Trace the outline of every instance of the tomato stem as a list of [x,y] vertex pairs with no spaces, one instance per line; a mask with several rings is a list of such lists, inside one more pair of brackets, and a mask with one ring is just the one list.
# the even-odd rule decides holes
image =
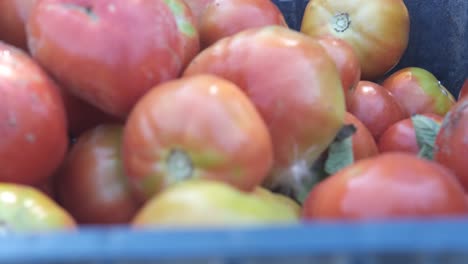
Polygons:
[[339,13],[334,16],[332,21],[333,27],[333,28],[336,32],[340,32],[340,33],[345,31],[350,27],[351,23],[351,21],[348,13]]
[[171,177],[171,181],[176,182],[181,181],[187,179],[191,177],[193,173],[193,166],[192,161],[188,154],[184,150],[180,149],[172,149],[167,159],[166,163],[168,172]]

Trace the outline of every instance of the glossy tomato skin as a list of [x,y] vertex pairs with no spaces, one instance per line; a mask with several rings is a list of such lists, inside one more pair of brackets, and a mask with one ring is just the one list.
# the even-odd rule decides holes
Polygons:
[[120,149],[123,127],[120,125],[102,124],[82,134],[72,148],[56,180],[58,199],[61,205],[71,213],[80,224],[104,224],[127,223],[133,217],[140,205],[133,196],[131,188],[127,178],[123,172]]
[[446,114],[455,103],[455,99],[445,87],[443,87],[433,74],[424,69],[415,67],[409,67],[400,70],[394,73],[383,81],[382,86],[392,93],[395,98],[405,111],[411,115],[427,113],[433,113],[442,116]]
[[178,77],[184,65],[198,48],[191,45],[199,45],[198,34],[193,24],[193,19],[189,10],[182,0],[152,0],[142,1],[108,0],[97,1],[87,0],[41,0],[33,10],[27,23],[28,33],[28,44],[31,54],[38,61],[72,94],[99,108],[105,112],[120,117],[125,117],[139,98],[154,85]]
[[145,200],[170,185],[189,178],[202,178],[226,182],[242,190],[250,191],[264,180],[272,165],[272,142],[266,126],[254,106],[240,89],[231,82],[212,75],[198,75],[175,80],[155,87],[138,102],[127,120],[123,140],[123,158],[125,171],[135,186],[136,193],[141,200]]
[[[321,0],[317,1],[309,1],[304,13],[301,28],[301,32],[314,37],[324,35],[332,35],[342,39],[349,43],[354,49],[359,58],[362,71],[362,80],[374,81],[381,77],[398,63],[400,59],[407,47],[409,38],[409,16],[407,8],[402,0],[381,0],[377,1],[373,0]],[[371,28],[368,23],[372,23]]]
[[[420,148],[417,142],[416,135],[412,120],[411,118],[407,118],[397,122],[389,127],[380,137],[378,143],[379,150],[381,153],[386,152],[403,152],[415,154],[419,154]],[[443,117],[431,113],[427,113],[422,115],[430,118],[439,124],[442,123]]]
[[54,201],[46,195],[33,187],[24,185],[9,183],[0,183],[0,227],[3,231],[10,232],[29,233],[46,232],[56,230],[74,230],[76,227],[76,223],[69,213],[62,208]]
[[462,183],[465,189],[468,190],[468,164],[467,160],[468,154],[468,98],[464,97],[459,101],[445,117],[435,141],[434,156],[434,160],[435,160],[453,171]]
[[23,51],[12,46],[0,42],[0,119],[3,123],[0,127],[0,182],[11,182],[35,185],[42,182],[51,175],[63,160],[68,144],[65,109],[56,85],[38,65]]
[[275,25],[288,26],[279,8],[271,0],[214,0],[207,6],[200,19],[200,39],[202,47],[207,47],[211,45],[221,38],[227,37],[246,29],[271,25]]
[[408,113],[404,112],[392,95],[381,86],[375,83],[366,81],[360,81],[355,90],[351,93],[349,103],[348,111],[358,118],[369,130],[377,141],[381,134],[389,127],[393,124],[403,119],[408,117]]
[[37,0],[2,0],[0,3],[0,40],[10,44],[27,51],[27,45],[25,25],[30,12]]
[[359,161],[324,180],[312,189],[303,206],[303,218],[307,220],[319,220],[323,219],[336,220],[384,220],[400,218],[418,218],[422,217],[429,218],[466,215],[468,206],[463,188],[451,172],[437,163],[423,159],[409,153],[385,153],[372,158]]
[[195,19],[197,27],[198,27],[201,17],[206,8],[210,3],[214,1],[215,0],[185,0],[185,2],[189,7]]
[[269,26],[260,28],[245,30],[230,37],[224,38],[198,54],[184,72],[185,77],[202,73],[214,74],[227,79],[238,85],[249,97],[256,107],[268,126],[273,142],[275,163],[271,178],[275,178],[280,175],[286,175],[291,172],[290,167],[298,161],[314,162],[329,145],[343,124],[345,108],[345,102],[339,74],[334,63],[318,42],[298,32],[279,26]]
[[354,161],[356,161],[378,155],[379,153],[376,143],[372,135],[365,125],[358,119],[355,116],[348,112],[346,112],[344,122],[346,124],[352,124],[355,126],[356,130],[355,134],[352,135],[353,153]]
[[468,95],[468,78],[467,78],[464,83],[461,89],[460,90],[458,97],[458,100],[461,100],[461,98],[466,97],[464,96]]
[[347,106],[349,103],[349,95],[354,89],[360,80],[361,74],[361,67],[357,55],[354,51],[353,47],[343,40],[329,35],[325,35],[316,38],[317,40],[322,46],[326,51],[329,56],[333,59],[337,67],[340,74],[343,89]]

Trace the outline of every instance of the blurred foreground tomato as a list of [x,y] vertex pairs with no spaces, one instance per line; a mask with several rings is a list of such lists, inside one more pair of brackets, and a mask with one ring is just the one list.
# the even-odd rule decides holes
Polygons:
[[369,130],[377,141],[381,134],[389,127],[396,122],[409,116],[404,112],[390,92],[386,90],[381,86],[375,83],[366,81],[360,81],[354,91],[350,95],[348,110],[351,113],[361,121]]
[[289,204],[256,194],[243,192],[224,183],[211,181],[195,180],[190,180],[172,186],[150,200],[145,205],[137,214],[131,223],[134,228],[145,228],[178,227],[182,226],[197,227],[225,227],[236,226],[281,225],[294,224],[298,223],[299,217],[297,213],[297,209]]
[[138,1],[116,0],[41,0],[33,10],[27,23],[29,48],[32,55],[66,89],[74,95],[110,114],[121,117],[125,117],[139,98],[156,84],[178,77],[184,66],[199,50],[199,39],[190,11],[182,0],[154,0]]
[[[420,147],[417,141],[415,129],[412,118],[407,118],[402,120],[395,123],[391,126],[383,133],[379,139],[378,143],[379,151],[383,153],[384,152],[404,152],[411,153],[417,155],[420,151]],[[439,124],[442,123],[443,117],[431,113],[427,113],[422,115],[429,118],[430,118]]]
[[350,113],[346,112],[344,124],[352,124],[356,128],[356,132],[354,133],[352,137],[353,157],[355,161],[375,156],[379,153],[376,143],[372,135],[365,125],[358,119]]
[[468,78],[467,78],[464,83],[460,90],[458,97],[459,100],[464,97],[468,95]]
[[200,19],[200,39],[202,47],[208,47],[220,39],[232,35],[246,29],[271,25],[277,25],[288,26],[279,8],[270,0],[214,0],[207,6]]
[[429,113],[433,113],[442,116],[446,114],[455,103],[455,99],[445,87],[443,87],[433,74],[424,69],[415,67],[410,67],[399,70],[388,77],[382,84],[384,88],[391,92],[396,100],[409,115]]
[[465,196],[464,190],[454,175],[447,169],[437,163],[420,158],[411,154],[401,153],[385,153],[375,157],[359,161],[331,176],[314,187],[307,198],[303,207],[303,217],[308,220],[332,219],[337,220],[368,220],[406,218],[459,216],[464,215],[468,212],[468,201]]
[[65,108],[56,85],[46,74],[25,52],[10,45],[0,42],[0,118],[1,122],[0,127],[0,181],[35,185],[43,182],[50,176],[63,160],[68,144]]
[[198,54],[187,68],[184,74],[186,76],[202,73],[214,74],[227,79],[237,84],[249,97],[256,107],[268,126],[273,141],[275,165],[274,171],[266,184],[273,185],[281,178],[293,179],[295,170],[290,169],[299,163],[307,171],[308,166],[316,160],[332,141],[343,124],[345,109],[345,102],[340,77],[335,64],[318,42],[298,32],[279,26],[268,26],[246,30],[221,40]]
[[132,218],[139,206],[133,197],[131,188],[126,177],[123,172],[120,148],[123,127],[119,125],[106,124],[87,131],[78,138],[77,142],[73,145],[67,158],[56,179],[58,202],[81,224],[101,224],[126,223]]
[[445,117],[435,142],[434,159],[454,172],[462,183],[466,191],[468,191],[468,97],[464,97],[459,101]]
[[185,0],[185,3],[188,5],[192,12],[194,19],[195,17],[196,25],[198,26],[200,19],[208,4],[214,1],[215,0]]
[[50,198],[38,190],[32,187],[18,184],[0,183],[0,233],[33,232],[43,232],[55,230],[60,230],[75,229],[76,224],[73,218],[62,208]]
[[408,11],[403,0],[316,0],[309,1],[304,13],[301,28],[301,32],[313,37],[324,35],[331,35],[343,39],[353,47],[360,61],[362,72],[362,80],[374,81],[381,77],[398,63],[408,45],[410,24]]
[[190,178],[204,178],[224,181],[243,190],[252,190],[264,180],[272,165],[272,143],[266,125],[246,95],[233,83],[212,75],[198,75],[167,82],[155,87],[138,102],[129,117],[125,126],[123,141],[123,160],[126,173],[135,185],[138,196],[145,200],[169,185]]
[[37,0],[0,0],[0,40],[4,41],[10,44],[22,49],[26,52],[28,50],[27,45],[26,33],[25,24],[30,12]]

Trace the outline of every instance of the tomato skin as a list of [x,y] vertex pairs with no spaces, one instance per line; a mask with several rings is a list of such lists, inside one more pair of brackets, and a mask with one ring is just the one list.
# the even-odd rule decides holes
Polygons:
[[185,0],[185,2],[189,7],[195,19],[197,27],[198,27],[201,17],[206,8],[210,3],[214,1],[215,0]]
[[[332,35],[342,39],[349,43],[354,49],[359,58],[362,71],[361,80],[374,81],[381,77],[395,66],[399,61],[407,47],[409,38],[410,23],[409,14],[404,1],[400,0],[345,0],[316,0],[314,1],[309,1],[304,12],[301,28],[301,32],[313,37],[324,35]],[[371,28],[368,23],[372,23]]]
[[32,8],[37,1],[38,0],[2,0],[0,3],[0,40],[4,41],[9,44],[13,45],[26,51],[28,50],[27,43],[25,27],[25,23],[27,19]]
[[468,95],[468,78],[467,78],[464,83],[461,89],[460,90],[459,94],[458,99],[459,100],[467,95]]
[[393,124],[409,116],[403,111],[390,92],[386,90],[381,86],[375,83],[366,81],[360,81],[355,89],[350,96],[348,111],[358,118],[369,130],[377,141],[382,133]]
[[468,98],[464,97],[457,103],[445,117],[435,141],[434,156],[434,160],[445,166],[454,172],[461,182],[466,190],[468,190],[468,164],[467,160],[468,154]]
[[361,74],[361,67],[356,53],[354,52],[353,47],[343,40],[329,35],[325,35],[316,38],[317,40],[322,46],[326,51],[329,56],[333,59],[340,73],[342,84],[343,90],[345,95],[347,106],[349,103],[349,93],[353,91],[360,80]]
[[394,97],[406,112],[410,115],[428,113],[433,113],[442,116],[446,114],[455,103],[455,99],[446,88],[441,85],[433,74],[424,69],[415,67],[409,67],[400,70],[394,73],[384,80],[382,86],[393,94]]
[[4,228],[8,231],[23,233],[30,233],[45,232],[55,230],[74,230],[77,224],[67,211],[66,211],[50,198],[46,195],[33,187],[24,185],[9,183],[0,183],[0,228]]
[[461,216],[468,212],[468,205],[463,188],[451,172],[437,163],[423,159],[411,154],[394,152],[381,154],[375,157],[359,161],[324,180],[311,190],[303,206],[303,218],[307,220],[318,220],[322,219],[335,220],[368,220],[423,217],[429,218],[451,216]]
[[334,63],[318,42],[298,32],[279,26],[269,26],[260,28],[249,29],[223,39],[198,54],[184,72],[184,77],[202,73],[214,74],[231,81],[238,85],[249,97],[267,124],[273,141],[275,163],[271,178],[290,172],[290,168],[295,162],[300,161],[314,162],[327,147],[343,124],[345,108],[345,102],[339,74]]
[[[67,124],[64,106],[56,85],[47,75],[25,52],[10,45],[0,42],[0,101],[0,120],[5,120],[0,127],[0,181],[35,185],[44,181],[50,176],[63,160],[68,145]],[[43,155],[46,149],[47,154]]]
[[344,122],[346,124],[353,124],[356,129],[356,133],[352,137],[353,151],[354,161],[355,161],[367,158],[378,155],[379,151],[378,150],[377,145],[372,135],[365,125],[358,119],[355,116],[348,112],[346,112]]
[[138,197],[144,201],[173,183],[190,178],[199,178],[216,180],[226,182],[242,190],[252,190],[264,180],[272,165],[272,142],[266,126],[253,105],[242,91],[233,83],[212,75],[198,75],[167,82],[155,87],[138,102],[127,121],[123,138],[123,160],[126,173],[134,184]]
[[198,34],[192,20],[189,16],[190,12],[182,0],[156,0],[138,1],[116,0],[41,0],[33,10],[27,23],[29,48],[32,55],[69,92],[109,114],[124,118],[141,96],[156,84],[178,77],[184,65],[197,49],[191,46],[199,43]]
[[[417,155],[420,150],[419,146],[417,142],[416,135],[411,117],[397,122],[391,126],[383,133],[379,139],[378,144],[379,150],[381,153],[386,152],[404,152],[411,153]],[[438,123],[442,123],[443,117],[431,113],[421,114],[432,119]]]
[[128,223],[141,205],[134,198],[127,178],[123,173],[120,149],[123,127],[120,125],[104,124],[87,131],[79,137],[77,141],[72,147],[63,166],[56,179],[57,193],[57,199],[64,208],[81,224],[105,224]]
[[220,39],[232,35],[246,29],[271,25],[275,25],[288,26],[279,8],[271,0],[215,0],[206,6],[200,20],[200,39],[202,47],[208,47]]

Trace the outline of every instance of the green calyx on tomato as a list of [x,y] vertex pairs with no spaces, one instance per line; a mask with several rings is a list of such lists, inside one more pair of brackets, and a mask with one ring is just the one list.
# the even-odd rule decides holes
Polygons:
[[428,117],[421,115],[415,115],[411,117],[415,131],[416,138],[418,145],[420,149],[418,155],[429,160],[433,160],[434,148],[435,144],[435,140],[440,129],[440,124]]
[[183,3],[179,0],[164,0],[164,1],[168,6],[171,10],[174,15],[179,31],[188,36],[191,37],[195,36],[196,32],[195,26],[186,18],[184,3]]

